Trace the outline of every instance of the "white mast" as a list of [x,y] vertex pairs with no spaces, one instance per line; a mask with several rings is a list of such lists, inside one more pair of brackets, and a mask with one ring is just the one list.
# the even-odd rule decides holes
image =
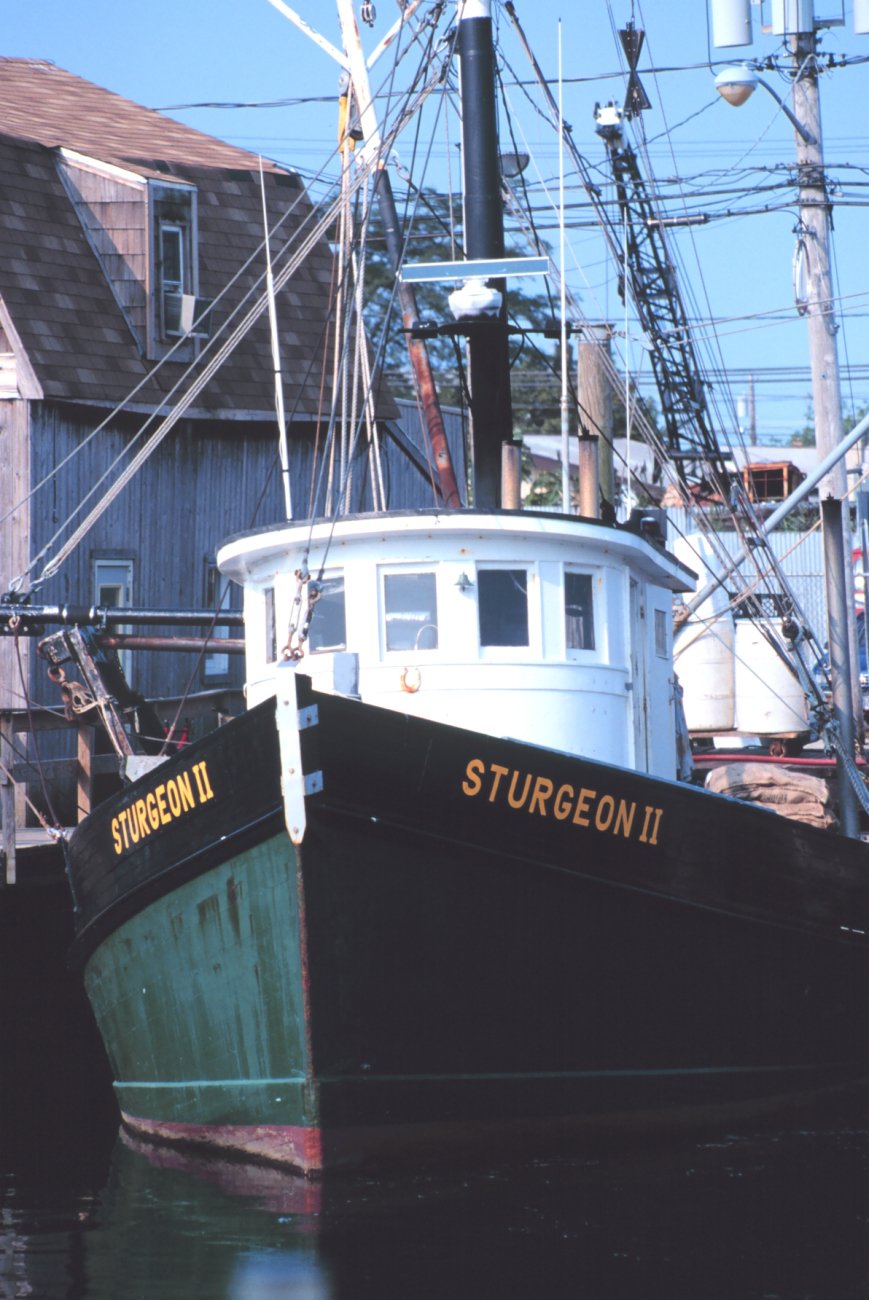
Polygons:
[[558,108],[559,128],[559,222],[560,246],[560,304],[561,390],[560,406],[561,426],[562,506],[564,514],[571,514],[570,485],[569,437],[568,379],[566,308],[565,218],[564,213],[564,151],[562,57],[562,22],[558,20],[558,68],[559,90]]
[[275,391],[275,405],[279,438],[279,454],[286,516],[287,520],[292,520],[292,509],[286,423],[283,393],[283,386],[273,273],[270,252],[269,231],[262,159],[260,155],[260,172],[264,230],[264,238],[267,267],[267,292]]

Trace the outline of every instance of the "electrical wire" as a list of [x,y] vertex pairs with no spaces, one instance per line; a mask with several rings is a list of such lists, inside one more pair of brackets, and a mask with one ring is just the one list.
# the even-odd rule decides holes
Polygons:
[[[87,518],[44,569],[38,580],[32,584],[32,590],[52,576],[90,528],[171,429],[264,309],[265,295],[263,295],[193,383],[169,415],[165,417],[145,446],[140,450]],[[338,209],[340,197],[327,211],[299,247],[294,248],[294,255],[275,278],[275,291],[282,287],[329,227]],[[390,143],[424,103],[431,86],[424,83],[422,93],[416,89],[421,76],[419,71],[404,99],[404,107],[390,131]],[[120,455],[101,477],[72,514],[29,565],[25,574],[36,566],[119,461]],[[274,264],[285,257],[294,240],[317,211],[313,206],[297,230],[275,257]],[[365,178],[375,165],[370,161],[352,182],[354,190],[363,184]],[[230,318],[251,298],[264,279],[262,274]],[[168,400],[178,389],[194,367],[190,367],[163,401]],[[141,437],[154,417],[152,416],[133,441]],[[276,225],[283,224],[289,212]]]

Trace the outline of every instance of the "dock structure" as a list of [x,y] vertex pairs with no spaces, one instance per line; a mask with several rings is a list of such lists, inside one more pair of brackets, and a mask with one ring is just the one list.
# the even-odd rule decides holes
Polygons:
[[[49,788],[59,782],[75,782],[77,822],[83,821],[95,804],[95,783],[98,778],[118,778],[119,760],[114,752],[100,752],[100,729],[87,721],[68,721],[61,710],[35,706],[29,711],[22,709],[0,711],[0,814],[2,818],[2,869],[0,873],[0,888],[17,885],[19,878],[19,865],[22,858],[45,861],[48,852],[62,870],[62,850],[43,826],[27,826],[26,795],[29,784],[39,790],[43,779]],[[207,724],[217,725],[243,708],[242,691],[226,688],[190,694],[183,702],[183,717],[186,722],[198,724],[198,730],[209,729]],[[76,733],[75,757],[38,759],[29,757],[27,742],[29,735],[72,731]],[[161,720],[170,725],[183,699],[179,695],[150,701]]]

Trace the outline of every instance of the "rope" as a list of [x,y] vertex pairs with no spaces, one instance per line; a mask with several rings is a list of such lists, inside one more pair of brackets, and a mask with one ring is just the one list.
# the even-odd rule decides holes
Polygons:
[[172,742],[176,727],[198,671],[222,607],[231,588],[228,582],[218,603],[204,639],[186,687],[171,725],[165,737],[159,756],[163,756]]

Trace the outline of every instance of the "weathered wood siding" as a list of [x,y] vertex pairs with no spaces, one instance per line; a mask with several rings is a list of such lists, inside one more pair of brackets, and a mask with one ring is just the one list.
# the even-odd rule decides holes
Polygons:
[[[175,609],[205,606],[205,565],[227,537],[253,527],[279,522],[284,516],[277,464],[275,424],[263,422],[181,421],[96,525],[57,576],[46,583],[40,595],[47,603],[92,603],[95,559],[132,559],[134,605]],[[49,481],[35,494],[30,551],[35,556],[118,457],[130,448],[143,417],[119,417],[85,446],[85,440],[98,421],[92,412],[49,403],[32,403],[32,482]],[[133,659],[133,686],[149,696],[178,694],[186,689],[196,656],[138,652]],[[432,504],[432,485],[388,438],[382,439],[390,508],[414,508]],[[308,423],[291,426],[289,445],[294,517],[308,517],[316,428]],[[352,509],[373,509],[367,457],[359,457],[354,470]],[[35,671],[34,690],[40,701],[56,702],[56,691],[39,668]],[[231,659],[232,685],[243,683],[242,660]],[[55,475],[51,470],[79,448],[74,458]],[[105,484],[88,500],[85,511],[94,503]],[[241,606],[240,592],[234,595],[235,608]],[[321,449],[327,432],[321,429]]]
[[[13,579],[22,572],[29,561],[30,504],[26,499],[30,486],[30,464],[29,447],[30,425],[30,402],[9,400],[0,402],[0,521],[0,591],[7,592]],[[0,637],[0,709],[22,708],[19,672],[12,638]],[[29,655],[29,638],[24,637],[19,644],[25,674]]]
[[[133,561],[132,602],[137,606],[171,608],[206,607],[206,562],[213,560],[221,543],[233,534],[283,520],[283,501],[276,459],[276,430],[273,422],[182,420],[56,575],[34,597],[46,603],[94,603],[96,560]],[[87,441],[103,414],[67,403],[0,401],[0,515],[26,496],[30,484],[45,483],[0,529],[0,579],[3,589],[49,541],[62,523],[84,502],[79,521],[118,471],[110,468],[119,455],[124,465],[144,416],[116,416],[110,427]],[[132,655],[131,685],[148,697],[166,697],[217,685],[242,686],[243,657],[230,657],[228,679],[206,679],[195,655],[137,652]],[[391,509],[427,508],[435,502],[431,482],[385,434],[381,443],[388,504]],[[317,426],[302,422],[290,427],[289,448],[294,517],[308,518]],[[33,702],[59,708],[61,695],[25,636],[20,644]],[[0,698],[7,707],[22,707],[21,689],[11,640],[0,639]],[[351,506],[355,512],[374,508],[363,433],[354,470]],[[40,734],[40,754],[45,759],[73,757],[75,735],[60,732]],[[402,429],[426,461],[425,446],[415,402],[401,402]],[[446,411],[445,422],[457,469],[463,464],[460,414]],[[71,817],[73,783],[63,781],[52,790],[56,805]],[[317,471],[321,467],[327,426],[321,426]],[[241,591],[231,591],[231,607],[241,609]],[[315,514],[322,514],[324,473]],[[30,786],[31,797],[43,802],[36,785]],[[178,634],[170,625],[153,631]],[[96,488],[97,481],[108,472],[106,483]],[[27,747],[32,762],[34,755],[32,740]],[[72,453],[72,461],[53,472]]]

